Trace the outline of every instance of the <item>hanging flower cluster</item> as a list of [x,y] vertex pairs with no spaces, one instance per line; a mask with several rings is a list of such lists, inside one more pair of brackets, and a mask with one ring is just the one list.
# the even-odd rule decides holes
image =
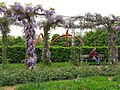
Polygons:
[[26,39],[26,45],[27,51],[26,49],[27,59],[28,57],[27,63],[29,66],[30,68],[30,66],[34,67],[36,63],[37,59],[35,52],[34,54],[35,48],[34,42],[35,40],[35,30],[36,26],[35,28],[35,22],[31,20],[35,20],[34,19],[33,17],[30,17],[29,20],[27,20],[26,24],[24,19],[24,30],[25,36],[24,36]]
[[26,63],[29,68],[34,68],[37,60],[37,57],[35,53],[34,54],[35,48],[34,42],[35,40],[35,33],[36,23],[34,15],[35,16],[38,12],[40,8],[42,12],[42,7],[39,6],[39,5],[35,7],[34,7],[31,5],[26,5],[25,7],[23,6],[19,3],[14,3],[14,5],[11,5],[8,9],[3,2],[2,4],[1,2],[0,13],[2,16],[4,13],[4,18],[6,18],[6,17],[16,22],[20,22],[18,23],[20,24],[25,27],[24,28],[23,32],[25,33],[24,37],[26,38]]
[[17,23],[20,23],[18,24],[24,26],[24,30],[23,30],[25,34],[24,36],[26,39],[26,64],[30,67],[34,68],[35,65],[37,60],[36,54],[34,53],[35,49],[34,40],[35,42],[35,31],[36,25],[35,16],[40,15],[44,15],[46,19],[47,22],[48,20],[50,27],[55,27],[57,23],[58,24],[60,22],[62,22],[62,17],[60,16],[54,16],[55,12],[54,13],[54,9],[51,8],[50,10],[45,10],[39,5],[38,5],[34,7],[33,6],[29,4],[25,6],[23,6],[19,3],[14,3],[14,5],[12,5],[8,8],[6,7],[4,3],[2,3],[0,9],[0,14],[4,13],[4,14],[5,19],[7,17]]
[[19,3],[15,3],[15,4],[11,6],[11,7],[13,11],[12,13],[11,11],[11,17],[13,20],[17,20],[21,22],[22,25],[24,25],[24,30],[22,31],[26,34],[24,36],[26,39],[26,56],[27,60],[26,62],[29,68],[35,68],[36,60],[37,62],[37,57],[35,53],[34,54],[35,48],[34,42],[35,40],[35,34],[36,22],[34,16],[34,12],[36,8],[31,6],[32,5],[26,5],[28,6],[24,7]]

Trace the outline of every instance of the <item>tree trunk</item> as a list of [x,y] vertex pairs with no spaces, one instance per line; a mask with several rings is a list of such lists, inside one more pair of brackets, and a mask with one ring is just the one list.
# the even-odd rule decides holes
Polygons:
[[109,29],[108,32],[108,60],[110,64],[117,64],[118,62],[118,49],[117,44],[118,38],[118,34],[115,30],[111,29]]
[[7,31],[5,29],[3,34],[2,32],[2,62],[3,64],[7,63]]
[[44,39],[43,37],[44,46],[42,50],[42,58],[43,62],[47,65],[51,63],[50,56],[51,58],[51,52],[49,50],[50,47],[48,43],[49,37],[49,33],[47,32],[51,29],[49,27],[45,26],[44,29]]
[[75,48],[75,30],[73,28],[72,33],[72,42],[71,55],[71,59],[70,59],[72,64],[75,65],[77,65],[77,54]]

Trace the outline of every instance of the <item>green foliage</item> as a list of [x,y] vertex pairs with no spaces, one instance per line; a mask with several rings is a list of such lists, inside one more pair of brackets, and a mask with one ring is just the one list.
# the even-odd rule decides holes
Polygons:
[[15,44],[13,45],[17,45],[24,46],[25,44],[25,39],[23,37],[19,36],[16,38],[15,39]]
[[[20,36],[16,37],[12,36],[8,36],[7,39],[7,44],[8,46],[12,46],[16,45],[25,46],[25,39],[24,38]],[[0,46],[2,46],[2,37],[0,35]]]
[[103,30],[97,29],[99,30],[93,31],[86,32],[86,33],[83,38],[83,40],[86,46],[107,46],[108,44],[107,34],[107,30]]
[[[91,47],[98,46],[108,46],[108,37],[107,30],[103,30],[97,29],[96,31],[92,31],[86,32],[84,36],[83,37],[79,35],[77,35],[78,37],[82,39],[85,44],[85,46],[93,46]],[[54,45],[59,46],[65,46],[65,37],[61,37],[61,38],[57,40],[54,44]],[[81,46],[80,42],[76,39],[75,40],[75,46]],[[118,33],[118,45],[120,45],[120,33]],[[52,40],[59,36],[59,34],[54,34],[52,38]],[[69,37],[69,42],[70,46],[71,44],[72,40],[71,42],[71,37]]]
[[120,47],[120,31],[118,34],[118,44]]
[[[54,46],[64,46],[65,48],[66,44],[66,41],[65,36],[60,38],[55,42],[54,41]],[[52,36],[52,40],[53,40],[59,36],[61,36],[59,34],[55,34]]]
[[[71,56],[72,47],[60,47],[56,46],[55,48],[55,46],[51,46],[50,48],[51,54],[51,58],[52,62],[66,62],[71,60],[71,59],[70,55]],[[10,63],[21,63],[22,60],[25,59],[25,46],[19,46],[15,45],[17,46],[9,46],[7,52],[8,50],[7,54],[8,52],[8,57],[6,58],[8,58]],[[89,54],[90,52],[94,47],[84,46],[82,47],[75,47],[75,52],[77,56],[76,57],[78,58],[75,58],[80,60],[80,54]],[[36,46],[36,48],[35,52],[37,55],[38,62],[43,61],[41,60],[42,52],[42,48],[44,47],[40,46]],[[105,47],[95,47],[97,48],[97,52],[100,54],[104,54],[106,57],[107,59],[107,47],[103,46]],[[2,56],[2,47],[0,47],[0,56]],[[119,55],[120,53],[120,47],[118,47],[119,49]],[[0,61],[1,63],[1,58]]]
[[8,47],[8,54],[9,62],[14,63],[21,63],[22,60],[25,59],[25,47],[23,46],[12,46]]
[[37,83],[33,83],[29,84],[21,85],[17,87],[17,90],[39,90],[37,89],[42,90],[119,90],[120,88],[119,89],[118,84],[117,82],[109,81],[107,77],[101,76],[97,76],[99,77],[93,77],[83,78],[79,78],[76,80],[67,80],[57,81],[51,82]]
[[61,36],[59,34],[55,34],[52,36],[52,40],[53,40],[59,36]]
[[[56,46],[51,46],[50,48],[51,54],[51,58],[52,62],[66,62],[71,60],[71,53],[72,49],[71,48],[73,47],[64,47],[58,46],[60,47]],[[7,57],[10,63],[21,63],[22,60],[25,59],[25,46],[19,46],[15,45],[17,46],[9,46],[7,52],[8,56],[7,54]],[[83,54],[89,54],[90,52],[94,47],[86,46],[82,46],[84,47],[75,47],[75,52],[77,55],[77,59],[81,60],[80,59],[80,55]],[[106,59],[108,58],[108,50],[106,46],[102,46],[104,47],[96,47],[98,53],[100,54],[104,54]],[[37,55],[38,62],[43,61],[41,60],[42,52],[42,48],[44,47],[40,46],[36,46],[36,48],[35,52]],[[1,56],[2,58],[2,47],[0,47],[0,64],[2,60]],[[118,48],[118,54],[120,54],[120,45]],[[118,57],[119,59],[120,61],[120,57]]]
[[[75,46],[82,46],[80,42],[81,41],[77,41],[79,40],[75,38]],[[79,37],[83,42],[83,37],[81,35],[77,35],[77,37]]]
[[119,82],[120,84],[120,75],[116,75],[115,77],[114,75],[113,81]]
[[51,60],[54,62],[63,62],[71,60],[70,59],[70,48],[68,47],[52,47],[50,48],[51,54]]
[[8,36],[8,45],[11,46],[17,45],[24,46],[25,46],[25,39],[24,38],[20,36],[16,37],[12,36]]
[[[60,64],[62,63],[56,64],[52,63],[52,65],[48,67],[49,66],[40,65],[42,64],[37,64],[37,68],[33,70],[27,69],[26,69],[24,65],[16,64],[9,65],[11,64],[9,64],[4,68],[3,69],[1,64],[0,69],[0,86],[11,85],[21,84],[25,83],[24,84],[32,82],[34,83],[48,81],[61,80],[72,79],[76,79],[77,77],[81,78],[85,77],[86,79],[86,77],[99,76],[112,76],[120,74],[118,73],[118,69],[120,68],[116,67],[116,69],[115,69],[111,67],[102,66],[100,67],[84,65],[78,66],[79,67],[73,66],[69,63],[64,63]],[[119,71],[120,73],[120,70]]]

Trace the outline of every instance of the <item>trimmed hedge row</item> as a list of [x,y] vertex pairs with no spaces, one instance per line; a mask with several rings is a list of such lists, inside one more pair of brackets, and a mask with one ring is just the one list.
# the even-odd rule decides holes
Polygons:
[[[71,58],[71,49],[72,51],[71,47],[61,47],[61,46],[59,47],[51,46],[50,50],[51,52],[51,58],[52,62],[65,62],[70,60]],[[22,60],[25,59],[25,47],[23,46],[9,46],[7,52],[8,50],[8,59],[9,61],[7,62],[14,63],[21,63]],[[75,47],[75,52],[78,56],[77,59],[80,59],[80,54],[89,54],[90,52],[93,48],[94,47],[84,46],[83,47],[79,48],[81,47]],[[42,51],[42,47],[38,46],[36,46],[36,48],[35,53],[37,54],[38,62],[42,61],[41,60]],[[107,58],[107,51],[108,53],[107,48],[108,47],[103,46],[105,47],[96,47],[98,52],[101,54],[104,54]],[[1,63],[2,51],[2,47],[0,47],[0,61]],[[120,47],[118,47],[119,49],[119,55],[120,53]]]

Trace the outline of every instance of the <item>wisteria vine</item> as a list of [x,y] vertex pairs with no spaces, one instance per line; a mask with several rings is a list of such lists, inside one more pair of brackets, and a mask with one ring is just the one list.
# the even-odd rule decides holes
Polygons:
[[69,23],[69,28],[80,28],[82,29],[93,28],[97,29],[95,28],[100,28],[104,30],[107,30],[108,32],[108,62],[109,60],[110,64],[114,64],[118,63],[118,50],[117,43],[118,37],[118,33],[120,30],[120,17],[118,16],[111,15],[109,16],[103,16],[100,14],[93,14],[87,13],[83,16],[79,16],[73,17],[71,18],[75,21],[73,22],[77,21],[80,22],[76,25],[73,23],[72,25],[70,21]]
[[36,60],[37,62],[37,57],[35,53],[34,54],[35,48],[34,42],[35,38],[35,31],[36,25],[35,16],[38,10],[41,9],[42,11],[42,8],[40,7],[34,7],[31,5],[23,6],[19,3],[15,3],[15,4],[10,6],[10,8],[7,8],[4,3],[2,3],[0,8],[0,12],[3,16],[4,13],[4,18],[8,18],[15,22],[15,24],[18,23],[20,23],[18,24],[24,26],[24,28],[23,32],[25,33],[24,37],[26,38],[26,57],[25,61],[26,65],[30,68],[35,68]]
[[[3,3],[1,3],[0,6],[0,13],[3,18],[11,19],[11,21],[16,22],[14,23],[20,25],[24,26],[24,30],[23,30],[25,34],[26,42],[26,62],[28,66],[33,68],[33,66],[35,66],[37,59],[35,52],[34,54],[35,48],[34,42],[35,38],[35,33],[36,23],[35,16],[41,15],[45,16],[46,19],[43,23],[42,22],[40,26],[43,26],[44,32],[44,44],[43,53],[44,53],[42,57],[47,58],[47,56],[50,60],[50,55],[49,46],[47,42],[49,38],[49,34],[48,31],[52,29],[50,28],[54,28],[57,26],[61,26],[65,28],[73,28],[71,29],[79,28],[83,29],[88,28],[103,28],[107,30],[108,32],[108,60],[111,62],[116,61],[114,62],[118,62],[118,52],[117,43],[118,35],[117,35],[120,29],[120,17],[118,16],[110,15],[112,16],[103,16],[100,14],[93,14],[87,13],[83,16],[69,17],[71,18],[63,19],[64,18],[60,15],[55,15],[55,13],[54,9],[47,10],[43,9],[40,5],[38,5],[34,7],[33,6],[29,4],[25,6],[23,6],[19,3],[15,3],[15,4],[8,7]],[[80,22],[76,24],[75,23],[75,22]],[[49,59],[48,61],[50,61]]]

